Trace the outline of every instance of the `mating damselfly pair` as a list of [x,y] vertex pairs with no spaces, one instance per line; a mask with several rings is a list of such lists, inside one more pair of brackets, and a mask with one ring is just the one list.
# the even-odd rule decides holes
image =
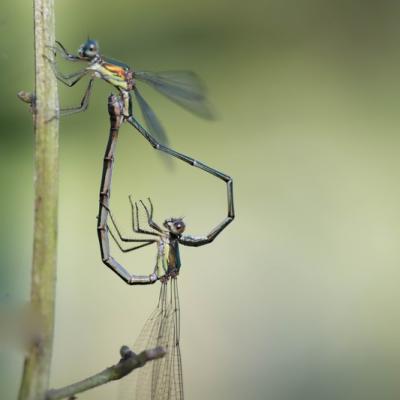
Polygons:
[[[121,399],[154,400],[183,399],[183,390],[182,367],[179,342],[180,332],[180,312],[177,279],[181,266],[179,244],[196,247],[211,243],[234,218],[233,191],[233,182],[229,176],[159,142],[167,143],[165,132],[152,110],[137,89],[136,79],[147,83],[174,101],[193,112],[204,117],[211,117],[204,91],[204,87],[194,73],[188,71],[155,73],[133,71],[127,65],[100,55],[97,41],[89,39],[78,49],[78,55],[70,54],[59,41],[53,49],[61,54],[66,60],[87,62],[87,66],[79,71],[69,74],[63,74],[58,71],[56,63],[50,60],[58,79],[69,86],[73,86],[82,78],[87,75],[91,77],[80,106],[61,110],[61,115],[84,111],[88,106],[94,78],[99,78],[108,82],[118,90],[120,97],[109,96],[110,135],[104,159],[97,230],[103,262],[128,284],[153,284],[159,279],[162,283],[157,307],[143,329],[137,346],[152,347],[163,345],[167,350],[167,357],[154,362],[134,377],[138,382],[122,395]],[[161,227],[153,220],[153,205],[149,198],[149,204],[133,202],[131,198],[132,229],[135,234],[146,235],[146,238],[128,237],[122,234],[111,212],[109,203],[111,192],[112,171],[118,132],[121,124],[126,121],[134,126],[154,148],[200,169],[224,181],[227,188],[228,211],[226,217],[206,235],[192,236],[184,233],[186,227],[182,218],[166,218]],[[157,250],[157,262],[149,275],[133,275],[110,254],[109,234],[122,252],[130,252],[155,243]],[[133,115],[131,91],[133,91],[150,132],[145,129]],[[139,205],[143,208],[147,218],[148,229],[141,227],[139,221]],[[132,247],[125,248],[124,243],[135,243]],[[108,216],[111,221],[111,227],[108,221]]]

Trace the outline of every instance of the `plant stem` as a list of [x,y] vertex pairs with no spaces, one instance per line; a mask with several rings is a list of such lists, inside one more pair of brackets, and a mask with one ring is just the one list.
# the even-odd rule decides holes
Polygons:
[[48,46],[54,45],[55,37],[54,8],[54,0],[34,0],[35,75],[35,101],[33,105],[35,140],[35,195],[33,255],[31,282],[31,300],[32,306],[40,317],[41,333],[30,345],[25,359],[23,375],[19,395],[19,400],[43,400],[48,389],[53,339],[57,244],[58,175],[58,97],[56,79],[48,61],[43,55],[49,55]]
[[123,346],[120,351],[122,358],[118,364],[111,366],[92,376],[76,383],[66,386],[62,388],[49,390],[46,397],[46,400],[57,400],[65,398],[73,398],[74,395],[88,390],[112,381],[120,379],[127,375],[135,369],[142,367],[149,361],[152,361],[162,357],[165,355],[165,350],[161,347],[143,351],[137,355],[130,350],[127,346]]

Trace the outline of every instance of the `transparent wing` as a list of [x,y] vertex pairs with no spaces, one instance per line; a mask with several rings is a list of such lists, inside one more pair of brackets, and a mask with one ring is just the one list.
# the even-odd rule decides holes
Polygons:
[[137,371],[124,378],[120,384],[119,400],[183,400],[183,383],[181,358],[179,344],[179,302],[177,288],[176,279],[172,279],[170,292],[168,295],[168,283],[164,282],[161,287],[159,303],[145,324],[133,348],[134,352],[139,352],[147,348],[152,348],[158,346],[163,346],[167,353],[165,357],[148,363]]
[[171,281],[168,308],[169,312],[165,332],[165,337],[163,340],[163,345],[167,351],[167,355],[160,364],[158,371],[154,371],[152,386],[152,400],[183,400],[183,381],[181,357],[179,339],[179,304],[177,288],[177,281],[174,277]]
[[[146,364],[145,366],[133,372],[119,382],[119,389],[118,400],[132,400],[137,399],[136,394],[137,388],[141,385],[147,388],[151,386],[151,372],[157,360]],[[153,348],[157,346],[157,340],[161,323],[163,316],[163,312],[160,303],[152,313],[146,322],[132,348],[136,353],[140,353],[142,350]],[[147,399],[151,399],[151,397],[147,397]]]
[[[170,303],[168,304],[162,325],[161,332],[162,337],[160,339],[161,344],[166,350],[166,356],[162,359],[160,359],[161,362],[153,369],[151,387],[151,400],[166,400],[175,399],[171,395],[170,381],[171,367],[171,360],[173,353],[173,336],[174,332],[173,315],[174,312]],[[141,400],[141,397],[137,398]]]
[[157,90],[176,103],[199,116],[207,119],[211,119],[214,117],[206,97],[206,90],[204,84],[196,74],[190,71],[168,71],[155,73],[147,71],[138,71],[134,73],[137,79],[146,83]]
[[172,314],[173,332],[170,338],[170,358],[167,379],[168,395],[161,398],[165,399],[184,400],[183,383],[182,364],[180,348],[180,311],[177,279],[173,278],[171,281],[171,299],[173,315]]
[[154,112],[146,101],[140,93],[136,87],[134,93],[141,110],[143,117],[148,128],[151,134],[159,141],[163,144],[168,145],[168,141],[167,136],[160,122],[156,116]]

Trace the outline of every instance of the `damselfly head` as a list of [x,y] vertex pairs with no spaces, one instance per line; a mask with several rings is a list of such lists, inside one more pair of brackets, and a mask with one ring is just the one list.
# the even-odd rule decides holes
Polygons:
[[186,227],[183,218],[170,218],[166,220],[165,220],[163,225],[166,228],[172,233],[176,235],[179,235],[183,233]]
[[78,50],[78,53],[80,58],[86,60],[91,60],[96,57],[99,53],[99,45],[97,41],[92,39],[88,39],[85,43],[82,44]]

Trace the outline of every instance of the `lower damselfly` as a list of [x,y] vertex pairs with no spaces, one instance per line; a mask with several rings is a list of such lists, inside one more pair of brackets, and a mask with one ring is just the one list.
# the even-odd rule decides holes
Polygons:
[[[156,361],[151,365],[146,366],[133,378],[131,383],[125,383],[121,393],[120,400],[183,400],[183,383],[182,364],[180,346],[180,311],[177,279],[181,266],[179,244],[185,244],[194,245],[194,238],[183,235],[186,227],[183,218],[168,218],[163,222],[162,227],[153,220],[153,204],[149,198],[147,206],[142,200],[140,205],[144,208],[147,218],[148,228],[144,229],[140,226],[139,215],[139,207],[137,202],[133,202],[131,196],[130,198],[132,217],[132,225],[134,232],[156,237],[157,255],[154,273],[161,282],[161,286],[159,300],[156,308],[147,321],[133,348],[137,351],[147,348],[162,346],[166,351],[166,356],[162,359]],[[123,245],[117,240],[123,236],[110,210],[108,210],[111,221],[116,233],[109,232],[120,249],[124,250]]]
[[[161,281],[160,295],[157,307],[146,323],[138,340],[134,345],[135,352],[147,348],[161,346],[166,349],[166,356],[162,359],[155,361],[152,365],[147,366],[134,377],[135,384],[127,385],[129,390],[122,390],[121,399],[150,400],[183,400],[183,384],[182,365],[180,347],[180,312],[177,280],[181,267],[179,245],[199,246],[209,243],[210,240],[183,235],[186,228],[183,218],[168,218],[163,222],[162,227],[153,220],[154,207],[149,197],[147,206],[142,200],[140,204],[146,212],[148,228],[144,229],[140,224],[138,204],[129,197],[132,217],[132,227],[134,232],[154,237],[157,248],[156,262],[153,274]],[[109,214],[115,233],[110,230],[110,234],[120,249],[124,251],[123,244],[118,240],[124,238],[110,210],[108,209]],[[144,246],[140,245],[131,250],[134,250]]]

